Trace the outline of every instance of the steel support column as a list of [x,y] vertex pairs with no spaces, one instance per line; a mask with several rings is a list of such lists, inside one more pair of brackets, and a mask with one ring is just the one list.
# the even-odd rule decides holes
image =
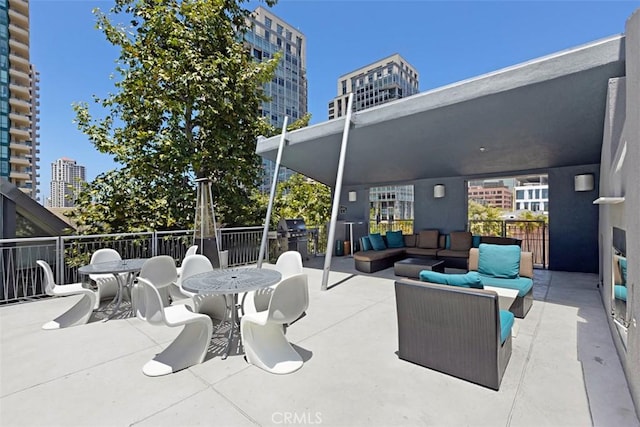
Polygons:
[[321,288],[322,291],[327,290],[328,285],[328,281],[331,263],[337,218],[339,212],[340,198],[342,187],[343,174],[345,163],[348,140],[352,114],[353,93],[349,94],[343,133],[339,161],[333,199],[333,203],[330,224],[328,234],[327,247],[325,255],[325,260]]
[[268,234],[270,221],[277,183],[282,154],[286,139],[286,134],[288,122],[288,116],[285,116],[278,150],[275,165],[273,179],[271,185],[270,195],[264,226],[262,239],[257,264],[257,268],[261,268],[265,253],[268,240]]

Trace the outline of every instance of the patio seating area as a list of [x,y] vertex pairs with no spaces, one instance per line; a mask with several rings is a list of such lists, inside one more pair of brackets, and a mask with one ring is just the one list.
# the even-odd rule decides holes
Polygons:
[[247,363],[236,344],[226,360],[221,360],[226,330],[214,332],[204,363],[161,377],[147,377],[141,368],[178,335],[180,328],[156,327],[131,316],[103,322],[94,319],[85,325],[52,331],[42,330],[41,325],[74,304],[79,297],[51,298],[0,307],[0,424],[9,426],[62,425],[150,425],[272,425],[276,424],[361,425],[459,425],[640,426],[611,336],[597,283],[598,275],[538,270],[534,272],[533,304],[525,319],[516,319],[520,330],[512,342],[512,352],[499,392],[398,359],[398,340],[393,267],[370,275],[355,271],[352,257],[333,258],[328,291],[320,292],[323,258],[316,257],[304,262],[309,281],[309,305],[305,316],[288,327],[286,337],[305,361],[303,367],[289,375],[274,375]]

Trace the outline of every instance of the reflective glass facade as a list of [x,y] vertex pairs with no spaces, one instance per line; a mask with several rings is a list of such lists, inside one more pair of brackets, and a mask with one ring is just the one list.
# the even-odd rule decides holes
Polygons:
[[[304,116],[307,112],[306,45],[306,41],[303,34],[293,27],[260,6],[254,11],[250,29],[245,35],[245,40],[251,50],[251,54],[256,61],[270,60],[277,52],[282,52],[281,60],[278,65],[272,81],[264,84],[264,93],[271,99],[263,103],[261,110],[262,116],[268,118],[271,124],[280,129],[284,122],[284,118],[288,116],[291,123]],[[260,188],[262,192],[269,192],[274,173],[275,163],[267,160],[263,160],[263,176]],[[279,183],[294,173],[286,168],[281,168],[278,177]]]
[[37,200],[38,188],[38,139],[38,94],[39,90],[38,75],[30,62],[29,17],[29,2],[25,0],[0,0],[0,175],[6,178],[24,193]]
[[8,80],[9,66],[9,22],[7,0],[0,0],[0,177],[9,178],[10,167],[9,126],[9,84]]
[[345,115],[347,106],[349,93],[354,93],[353,111],[359,111],[389,102],[394,100],[413,95],[419,92],[419,76],[416,70],[410,65],[398,53],[344,75],[338,79],[337,94],[336,98],[329,102],[328,115],[329,120]]

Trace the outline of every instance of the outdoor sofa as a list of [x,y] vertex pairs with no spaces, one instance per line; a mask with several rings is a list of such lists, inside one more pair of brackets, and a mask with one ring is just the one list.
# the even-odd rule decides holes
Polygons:
[[480,243],[511,245],[515,244],[520,245],[521,241],[513,238],[489,236],[473,236],[470,232],[464,231],[452,232],[448,234],[440,234],[438,230],[423,230],[418,233],[409,235],[402,235],[402,244],[390,245],[388,237],[396,238],[398,232],[387,232],[387,236],[381,236],[385,247],[377,250],[370,247],[367,242],[373,235],[366,236],[360,239],[360,250],[354,254],[355,268],[359,271],[367,273],[373,273],[393,266],[396,261],[411,257],[429,257],[444,260],[445,267],[468,270],[469,250],[473,247],[478,247]]
[[[509,309],[517,318],[524,318],[533,304],[533,256],[531,252],[524,252],[512,246],[498,246],[481,244],[479,248],[471,248],[469,259],[469,272],[477,272],[482,285],[518,290],[518,295]],[[511,247],[517,259],[506,260],[502,254],[507,253]],[[485,258],[489,261],[483,261],[483,251]],[[499,265],[502,260],[503,265]],[[519,260],[517,258],[519,252]]]
[[411,279],[403,279],[395,282],[398,329],[398,357],[404,360],[494,389],[498,390],[504,373],[512,352],[512,343],[511,330],[514,320],[513,314],[505,310],[499,310],[499,298],[496,293],[488,290],[478,289],[416,281]]

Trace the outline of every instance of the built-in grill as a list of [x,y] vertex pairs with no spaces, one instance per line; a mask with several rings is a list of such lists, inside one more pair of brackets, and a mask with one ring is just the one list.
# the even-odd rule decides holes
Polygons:
[[287,239],[287,250],[299,251],[303,259],[308,259],[308,251],[307,247],[308,243],[308,234],[305,222],[302,218],[298,218],[294,219],[281,219],[278,224],[278,234]]

